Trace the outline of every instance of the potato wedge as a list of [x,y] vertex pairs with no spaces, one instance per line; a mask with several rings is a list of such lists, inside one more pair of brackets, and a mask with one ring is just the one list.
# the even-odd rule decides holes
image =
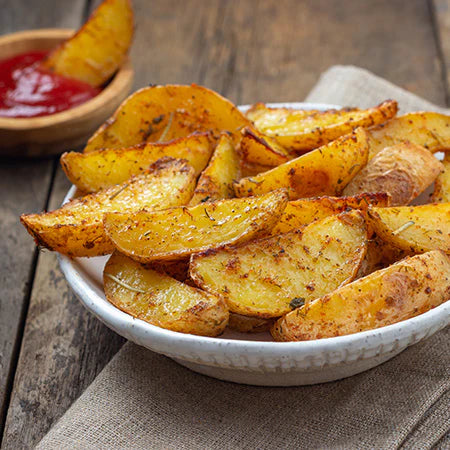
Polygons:
[[374,156],[368,163],[350,182],[343,191],[343,195],[355,195],[365,192],[374,192],[385,191],[391,196],[391,206],[408,204],[430,186],[443,169],[443,165],[426,148],[410,143],[403,143],[394,146],[385,148]]
[[44,67],[58,74],[83,81],[93,86],[101,86],[115,73],[122,64],[127,54],[132,41],[134,28],[133,19],[133,12],[130,0],[104,0],[92,14],[88,20],[73,36],[51,52],[43,63]]
[[431,250],[440,249],[450,254],[450,203],[435,203],[425,205],[382,208],[373,207],[368,209],[368,222],[378,236],[386,242],[400,249],[417,253],[423,253]]
[[234,197],[233,181],[239,179],[240,175],[240,161],[231,137],[225,133],[221,135],[213,154],[213,155],[207,167],[202,173],[199,179],[193,196],[189,204],[194,205],[208,201],[214,201]]
[[241,177],[252,177],[258,174],[269,171],[270,170],[274,168],[271,166],[265,166],[254,163],[250,163],[245,161],[241,159],[240,165]]
[[228,322],[228,310],[222,298],[202,291],[187,285],[159,272],[145,268],[137,262],[118,253],[114,253],[108,261],[104,269],[104,285],[105,295],[108,301],[118,308],[134,317],[145,321],[156,326],[179,332],[207,336],[217,336],[223,332]]
[[195,170],[184,161],[165,158],[154,163],[147,172],[132,178],[126,182],[84,197],[74,199],[55,211],[39,214],[21,215],[21,221],[28,231],[35,239],[37,244],[47,248],[73,257],[90,256],[96,256],[111,253],[115,248],[104,232],[102,220],[104,212],[123,211],[138,211],[144,208],[164,208],[186,204],[191,197],[195,186]]
[[441,203],[450,202],[450,153],[447,153],[443,161],[444,170],[437,178],[435,182],[435,186],[433,194],[431,198],[431,202],[437,202]]
[[302,119],[307,116],[321,112],[318,110],[304,110],[280,107],[267,107],[263,102],[258,102],[250,107],[245,114],[259,129],[267,128],[274,124],[280,124],[290,115],[294,113],[298,119]]
[[300,233],[292,232],[248,243],[239,247],[212,251],[191,257],[190,276],[198,286],[207,291],[224,297],[231,312],[249,316],[267,318],[278,317],[290,311],[302,303],[306,303],[319,297],[354,279],[366,252],[367,240],[367,232],[363,216],[360,211],[354,211],[323,219],[308,226]]
[[272,235],[289,232],[295,230],[300,230],[314,221],[322,219],[331,215],[336,215],[351,209],[357,209],[366,212],[370,205],[377,206],[389,206],[389,198],[388,194],[381,192],[376,193],[363,193],[356,196],[342,197],[321,197],[302,199],[288,202],[279,222],[272,230]]
[[236,139],[240,139],[240,129],[251,124],[247,118],[229,101],[212,90],[194,84],[192,85],[172,85],[147,87],[139,90],[127,98],[109,120],[103,124],[89,140],[84,151],[88,152],[104,148],[119,148],[132,146],[144,142],[166,142],[180,137],[184,137],[195,132],[206,132],[210,131],[217,135],[222,131],[230,131]]
[[277,166],[286,162],[293,158],[290,154],[273,139],[268,136],[251,127],[247,127],[242,130],[242,138],[240,142],[240,153],[243,160],[254,164],[265,165],[273,167]]
[[230,313],[229,319],[228,326],[231,330],[236,331],[242,333],[258,333],[265,332],[269,331],[272,326],[274,322],[274,319],[267,319],[256,317],[251,317],[238,314],[234,313]]
[[242,197],[263,194],[279,188],[287,188],[291,200],[320,195],[339,195],[345,187],[361,168],[367,163],[368,151],[367,137],[364,129],[358,128],[355,132],[331,142],[326,145],[281,165],[267,172],[251,177],[243,178],[234,185],[237,196]]
[[243,243],[262,235],[267,234],[278,220],[287,203],[287,192],[279,190],[260,197],[245,199],[230,199],[209,203],[205,203],[194,206],[173,208],[160,211],[144,211],[133,214],[121,213],[104,214],[104,226],[107,235],[120,252],[138,261],[145,263],[155,261],[178,259],[192,254],[229,245]]
[[99,150],[87,153],[72,152],[64,153],[60,161],[63,169],[69,180],[83,192],[90,193],[124,182],[132,176],[144,172],[153,163],[159,159],[166,156],[181,159],[186,159],[195,170],[196,177],[205,168],[211,155],[213,147],[212,136],[206,133],[195,134],[166,143],[147,143],[128,148]]
[[355,108],[347,108],[340,110],[316,111],[309,112],[304,110],[297,110],[285,108],[266,108],[266,114],[263,114],[263,109],[259,106],[258,117],[251,114],[257,129],[268,136],[274,138],[281,146],[290,151],[301,153],[317,148],[353,131],[358,127],[368,127],[386,122],[397,114],[397,101],[388,100],[375,107],[363,110]]
[[385,269],[377,271],[366,277],[353,282],[288,314],[277,321],[272,329],[272,334],[276,341],[296,341],[318,339],[351,334],[392,324],[421,314],[450,299],[450,262],[448,256],[439,251],[433,251],[428,253],[405,259]]
[[450,116],[433,112],[417,112],[403,115],[392,119],[384,124],[368,129],[369,147],[369,159],[386,147],[390,147],[403,142],[411,142],[417,145],[420,145],[432,152],[449,149],[450,147]]

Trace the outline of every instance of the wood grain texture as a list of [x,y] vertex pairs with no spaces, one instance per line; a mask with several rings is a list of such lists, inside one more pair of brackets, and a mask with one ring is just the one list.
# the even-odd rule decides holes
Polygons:
[[[32,161],[0,159],[0,190],[2,197],[0,204],[0,231],[2,238],[0,242],[0,252],[2,256],[0,260],[0,434],[3,426],[10,386],[14,372],[18,347],[21,338],[23,322],[23,315],[26,311],[35,263],[35,255],[34,244],[19,222],[19,215],[25,211],[29,212],[42,210],[46,205],[53,167],[53,160]],[[0,0],[0,29],[2,34],[25,29],[47,27],[57,24],[61,26],[76,27],[80,21],[84,0],[74,0],[67,6],[56,0],[43,0],[34,11],[30,14],[30,2],[23,0],[12,2],[5,0]]]
[[[313,1],[277,0],[252,1],[222,0],[152,0],[133,0],[137,22],[136,36],[132,56],[136,73],[135,88],[152,83],[200,83],[217,90],[237,103],[261,101],[297,101],[303,99],[323,70],[334,64],[356,64],[433,101],[444,105],[445,99],[431,12],[426,2],[419,0],[373,0],[367,3],[356,0],[317,0]],[[5,433],[4,448],[28,448],[34,445],[80,393],[120,345],[121,340],[84,311],[69,292],[52,255],[44,252],[39,261]],[[52,206],[57,206],[68,187],[59,170],[52,196]],[[69,5],[69,0],[60,0],[60,5]]]
[[450,0],[431,0],[431,5],[434,15],[438,48],[440,52],[441,59],[442,75],[446,85],[447,104],[450,105]]
[[[85,309],[72,293],[59,269],[56,254],[46,251],[41,251],[39,257],[26,323],[22,347],[4,434],[3,448],[31,448],[89,384],[125,341],[122,338],[107,328]],[[58,207],[70,186],[61,169],[58,169],[48,209],[54,209]]]

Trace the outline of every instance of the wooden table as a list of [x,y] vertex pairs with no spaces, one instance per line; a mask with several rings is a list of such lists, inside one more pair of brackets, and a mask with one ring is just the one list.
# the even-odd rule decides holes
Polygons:
[[[137,25],[132,57],[136,71],[135,89],[151,83],[199,83],[216,90],[238,104],[260,101],[301,101],[325,69],[334,64],[352,64],[364,67],[438,104],[449,105],[450,59],[450,0],[313,0],[307,1],[285,0],[133,0]],[[46,251],[37,252],[31,238],[19,224],[18,217],[22,212],[34,212],[58,207],[69,186],[56,159],[42,160],[0,160],[0,186],[2,194],[0,205],[0,277],[0,429],[3,436],[2,449],[30,448],[40,439],[90,383],[125,341],[84,310],[68,288],[59,270],[55,255]],[[0,0],[0,34],[26,29],[50,27],[78,27],[97,3],[90,0],[43,0],[39,2]]]

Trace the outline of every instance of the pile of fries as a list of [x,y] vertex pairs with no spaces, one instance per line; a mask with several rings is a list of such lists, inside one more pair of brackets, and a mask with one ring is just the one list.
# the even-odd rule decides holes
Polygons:
[[[397,117],[397,102],[390,100],[367,110],[352,108],[324,111],[297,110],[256,104],[243,114],[229,101],[205,87],[168,85],[147,87],[131,95],[87,143],[83,153],[67,152],[60,159],[67,177],[79,189],[79,195],[56,211],[21,216],[21,221],[39,245],[72,257],[89,257],[112,254],[104,269],[105,297],[118,308],[139,319],[170,330],[208,336],[219,336],[227,326],[242,332],[270,331],[278,341],[308,340],[350,334],[391,324],[421,314],[450,299],[450,153],[440,162],[433,153],[450,149],[450,116],[429,112],[416,112]],[[434,183],[433,203],[410,207],[410,203]]]

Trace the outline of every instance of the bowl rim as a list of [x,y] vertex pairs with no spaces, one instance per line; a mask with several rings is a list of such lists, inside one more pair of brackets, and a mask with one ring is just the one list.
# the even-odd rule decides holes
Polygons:
[[[0,129],[14,131],[33,130],[60,125],[79,119],[101,108],[112,100],[117,94],[125,89],[132,81],[134,73],[129,56],[126,56],[125,60],[106,87],[96,96],[82,104],[61,112],[49,115],[29,118],[18,118],[0,117]],[[72,36],[77,30],[66,28],[45,28],[47,29],[25,30],[0,36],[0,46],[7,45],[16,42],[21,41],[41,39],[66,39]]]
[[[58,254],[59,265],[69,285],[84,306],[108,326],[128,339],[161,353],[174,353],[174,344],[179,358],[189,361],[191,352],[196,351],[203,353],[213,352],[220,349],[221,353],[230,357],[236,356],[236,352],[249,355],[261,355],[265,357],[285,356],[287,357],[313,355],[321,352],[358,350],[362,348],[373,349],[388,342],[399,342],[421,331],[441,328],[450,323],[450,299],[438,306],[420,315],[386,326],[347,335],[306,341],[283,342],[220,338],[181,333],[165,329],[133,317],[117,308],[97,293],[96,284],[92,279],[86,278],[86,271],[79,267],[76,261],[64,255]],[[341,109],[341,106],[328,104],[299,102],[266,103],[271,107],[287,107],[311,109]],[[72,186],[66,195],[63,204],[75,194],[76,187]],[[237,107],[244,113],[251,105],[244,105]]]

